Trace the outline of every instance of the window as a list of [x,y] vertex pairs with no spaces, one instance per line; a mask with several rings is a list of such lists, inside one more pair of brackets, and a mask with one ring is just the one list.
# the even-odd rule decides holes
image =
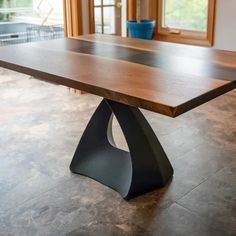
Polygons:
[[63,14],[63,0],[58,1],[50,0],[0,0],[0,46],[14,44],[32,42],[64,37]]
[[175,42],[194,44],[204,45],[209,46],[213,44],[213,32],[215,4],[215,0],[158,0],[157,9],[157,20],[156,39]]
[[110,34],[115,34],[120,35],[121,33],[121,2],[117,0],[94,0],[94,13],[95,33]]

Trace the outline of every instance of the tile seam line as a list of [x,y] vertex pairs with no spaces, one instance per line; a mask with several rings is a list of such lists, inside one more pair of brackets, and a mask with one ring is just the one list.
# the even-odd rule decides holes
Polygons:
[[[223,170],[229,166],[230,166],[233,161],[234,163],[234,160],[231,161],[225,166],[218,170],[213,173],[212,174],[212,175],[208,177],[196,186],[191,190],[189,191],[183,196],[174,201],[174,203],[175,201],[177,205],[178,204],[182,206],[181,203],[179,203],[180,200],[185,197],[198,187],[202,184],[206,182],[208,180],[215,176],[217,173]],[[185,208],[189,210],[191,209]]]
[[[195,210],[190,210],[190,209],[177,202],[175,202],[175,204],[181,207],[190,213],[191,213],[200,218],[201,220],[203,217],[206,218],[208,217],[203,214],[200,214],[194,211]],[[212,225],[212,222],[210,225],[205,223],[206,222],[203,222],[204,224],[205,225],[212,229],[217,230],[221,229],[219,226],[219,228]]]
[[23,206],[27,203],[33,200],[39,199],[41,196],[45,194],[58,187],[58,185],[64,183],[62,182],[66,183],[72,180],[66,180],[62,181],[64,180],[61,181],[53,187],[45,191],[43,191],[36,196],[26,200],[19,204],[9,209],[6,209],[8,210],[2,212],[3,214],[11,212],[12,210]]

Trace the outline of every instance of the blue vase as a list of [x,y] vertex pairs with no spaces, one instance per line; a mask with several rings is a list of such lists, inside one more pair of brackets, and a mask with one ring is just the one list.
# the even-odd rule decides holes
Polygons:
[[133,38],[147,39],[151,40],[153,37],[153,33],[155,25],[155,20],[141,20],[139,23],[135,20],[130,20],[127,22],[127,26],[131,36]]

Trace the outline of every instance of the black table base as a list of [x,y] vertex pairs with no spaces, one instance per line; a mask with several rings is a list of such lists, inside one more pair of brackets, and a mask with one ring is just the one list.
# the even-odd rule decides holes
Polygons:
[[[70,166],[72,172],[90,177],[110,187],[118,192],[127,200],[145,193],[159,187],[163,187],[172,177],[173,173],[173,169],[161,145],[149,124],[139,109],[105,99],[103,99],[91,119],[85,130],[77,148]],[[112,120],[114,114],[117,119],[127,142],[129,148],[129,152],[124,151],[116,147],[112,134]]]

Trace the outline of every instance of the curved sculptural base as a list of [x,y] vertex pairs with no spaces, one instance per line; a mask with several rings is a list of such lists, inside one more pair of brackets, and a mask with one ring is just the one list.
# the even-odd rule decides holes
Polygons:
[[[77,148],[70,166],[72,172],[90,177],[112,188],[121,194],[123,198],[128,199],[135,197],[159,187],[164,186],[171,178],[173,174],[173,169],[162,147],[152,129],[139,109],[108,100],[104,99],[98,107],[85,130]],[[129,148],[129,152],[123,151],[115,146],[112,134],[112,118],[114,114],[118,121],[126,140]]]

